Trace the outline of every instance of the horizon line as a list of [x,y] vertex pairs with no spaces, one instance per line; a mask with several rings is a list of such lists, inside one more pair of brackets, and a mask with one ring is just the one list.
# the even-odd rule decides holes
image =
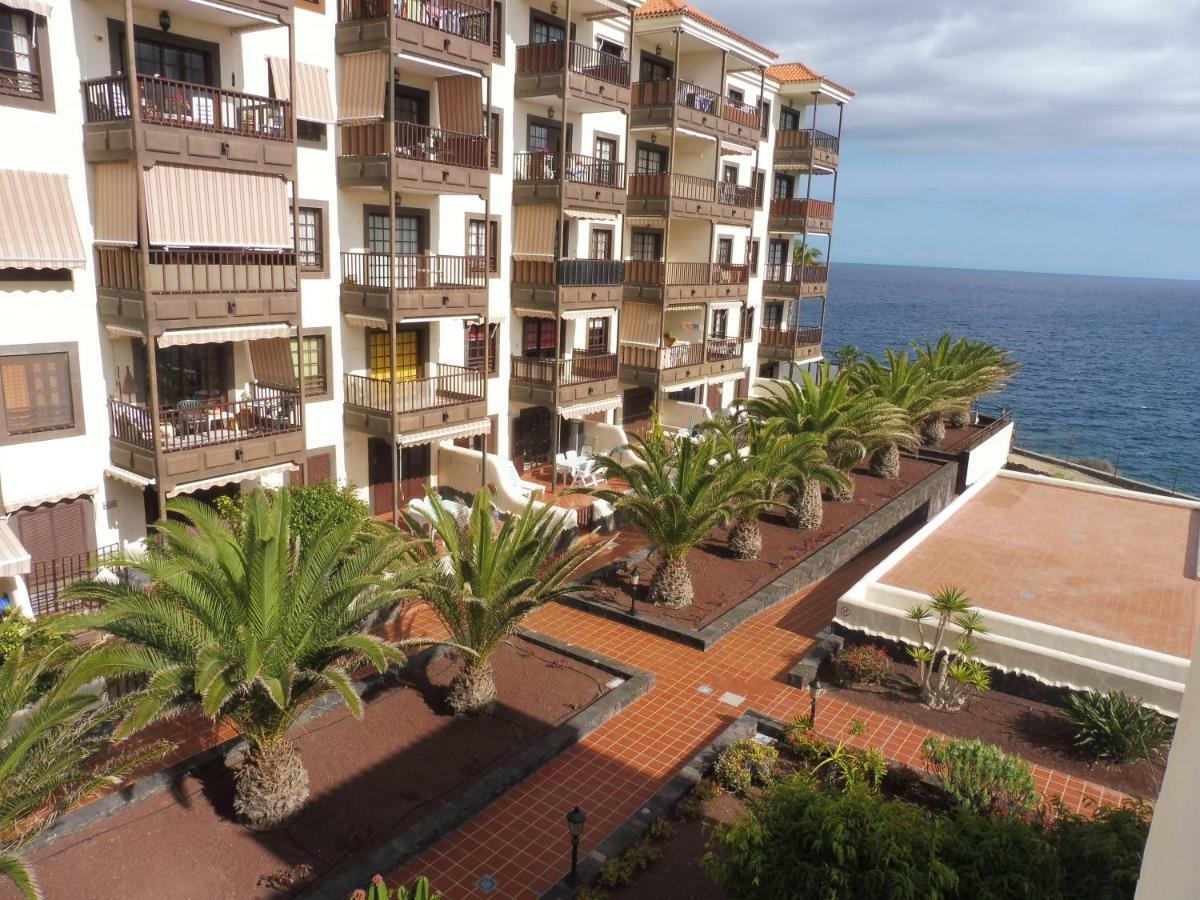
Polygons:
[[1011,274],[1025,274],[1070,277],[1083,277],[1137,280],[1172,281],[1187,283],[1200,283],[1200,277],[1181,277],[1138,275],[1127,275],[1099,273],[988,268],[973,266],[961,266],[903,263],[869,262],[858,260],[840,260],[829,264],[832,270],[837,264],[883,267],[932,269],[943,270]]

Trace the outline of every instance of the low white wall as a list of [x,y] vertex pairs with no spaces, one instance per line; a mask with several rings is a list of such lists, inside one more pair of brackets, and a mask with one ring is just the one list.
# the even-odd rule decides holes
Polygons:
[[8,596],[15,607],[26,617],[30,619],[34,618],[32,607],[26,584],[21,576],[10,577],[5,576],[0,578],[0,593]]
[[[457,447],[447,442],[438,447],[437,462],[438,484],[472,496],[481,488],[481,456],[480,451]],[[494,503],[497,508],[508,513],[520,513],[526,507],[526,501],[522,495],[507,485],[500,471],[501,458],[490,452],[487,456],[486,482],[494,491]],[[553,507],[555,511],[553,515],[562,522],[564,528],[577,529],[577,516],[573,509]],[[548,505],[539,501],[533,501],[536,509]]]
[[660,415],[660,421],[665,426],[682,429],[688,431],[700,423],[712,419],[712,412],[705,405],[670,399],[664,397],[661,404]]
[[969,486],[1002,470],[1007,461],[1014,430],[1014,423],[1010,421],[1007,425],[969,451],[965,475],[965,485]]

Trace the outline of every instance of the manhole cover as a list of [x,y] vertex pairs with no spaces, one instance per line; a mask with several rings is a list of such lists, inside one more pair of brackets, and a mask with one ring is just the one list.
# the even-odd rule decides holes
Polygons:
[[485,874],[478,879],[476,883],[476,888],[484,893],[494,891],[498,886],[498,882],[493,876]]

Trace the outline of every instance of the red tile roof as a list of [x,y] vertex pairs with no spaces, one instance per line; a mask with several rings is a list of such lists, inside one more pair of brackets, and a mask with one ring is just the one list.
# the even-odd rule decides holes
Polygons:
[[766,69],[766,76],[784,84],[803,83],[815,81],[822,81],[839,90],[851,96],[855,95],[854,91],[827,78],[815,72],[807,66],[799,62],[775,64]]
[[766,54],[773,59],[778,59],[778,53],[746,37],[682,0],[647,0],[644,4],[635,11],[635,18],[640,19],[664,17],[680,15],[693,19],[710,27],[724,35]]

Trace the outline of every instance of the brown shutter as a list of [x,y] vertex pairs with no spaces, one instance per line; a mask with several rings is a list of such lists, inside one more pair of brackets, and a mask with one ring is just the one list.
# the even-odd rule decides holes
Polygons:
[[481,115],[482,108],[481,79],[474,76],[448,76],[435,79],[440,124],[443,129],[464,134],[482,134],[483,119]]
[[292,338],[266,338],[249,342],[253,370],[256,380],[273,386],[285,388],[296,388],[298,384],[292,350]]
[[92,550],[89,525],[92,514],[92,504],[90,500],[81,498],[73,501],[35,509],[17,511],[12,517],[16,532],[22,544],[30,554],[34,573],[36,576],[39,562],[48,563],[65,557],[85,554]]
[[719,384],[708,384],[707,391],[706,404],[713,413],[721,411],[722,386]]
[[305,484],[311,484],[324,481],[332,481],[332,453],[327,452],[310,455],[307,459],[305,466]]

